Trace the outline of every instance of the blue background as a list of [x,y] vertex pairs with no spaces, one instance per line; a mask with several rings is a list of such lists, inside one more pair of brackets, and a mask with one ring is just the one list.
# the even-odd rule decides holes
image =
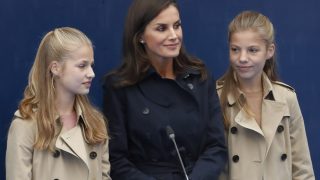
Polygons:
[[[188,51],[204,60],[209,68],[214,72],[215,77],[220,77],[228,66],[227,25],[236,14],[243,10],[252,10],[259,11],[268,16],[274,24],[276,31],[277,53],[279,69],[282,80],[294,87],[298,95],[302,112],[304,116],[308,139],[316,177],[320,178],[320,140],[320,113],[317,104],[320,100],[320,82],[318,73],[320,62],[319,56],[320,48],[320,39],[319,35],[320,29],[320,0],[307,0],[303,1],[295,0],[289,1],[267,0],[232,0],[224,1],[202,0],[180,0],[181,15],[184,33],[184,40]],[[96,76],[90,94],[91,99],[96,106],[100,107],[102,98],[101,79],[104,74],[119,64],[121,57],[121,44],[124,19],[131,0],[30,0],[26,1],[10,0],[0,0],[0,33],[1,37],[0,48],[0,88],[0,122],[2,126],[0,130],[0,179],[5,179],[5,156],[7,132],[14,112],[23,94],[27,81],[28,74],[34,59],[38,45],[44,34],[55,27],[68,26],[76,27],[86,33],[95,45],[95,69]]]

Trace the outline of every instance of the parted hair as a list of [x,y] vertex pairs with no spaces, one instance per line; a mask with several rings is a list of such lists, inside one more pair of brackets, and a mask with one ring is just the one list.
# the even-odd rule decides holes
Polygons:
[[[62,28],[57,28],[47,33],[40,42],[33,65],[29,74],[28,84],[25,89],[24,96],[19,105],[19,110],[24,120],[28,120],[32,119],[36,120],[37,126],[36,140],[34,146],[34,148],[42,150],[45,149],[53,150],[55,141],[61,129],[61,123],[55,121],[58,115],[55,105],[55,100],[56,94],[54,87],[54,77],[50,69],[51,61],[64,61],[73,51],[82,46],[88,46],[92,48],[92,42],[85,34],[75,28],[67,27],[60,27]],[[75,100],[74,107],[80,107],[82,111],[83,117],[82,121],[79,121],[81,126],[83,126],[85,140],[90,144],[96,144],[105,142],[108,137],[107,133],[105,120],[102,114],[92,106],[87,96],[85,95],[76,95]]]

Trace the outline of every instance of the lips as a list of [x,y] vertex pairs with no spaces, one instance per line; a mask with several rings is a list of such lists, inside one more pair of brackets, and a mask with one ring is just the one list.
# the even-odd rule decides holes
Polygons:
[[249,71],[251,68],[251,66],[237,66],[237,69],[241,71]]
[[175,49],[176,48],[181,44],[179,43],[175,43],[173,44],[169,44],[163,45],[166,47],[170,48],[171,49]]
[[90,87],[91,85],[91,81],[86,81],[88,82],[81,83],[83,84]]

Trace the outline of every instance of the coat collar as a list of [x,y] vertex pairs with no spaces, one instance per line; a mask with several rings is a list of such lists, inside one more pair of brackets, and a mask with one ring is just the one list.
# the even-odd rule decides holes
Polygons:
[[[62,150],[71,154],[78,157],[83,160],[85,164],[89,167],[88,155],[87,153],[90,149],[90,148],[87,144],[86,139],[83,133],[83,126],[86,126],[87,122],[83,116],[83,112],[80,106],[76,104],[75,109],[77,116],[77,121],[78,121],[76,126],[68,131],[60,131],[61,127],[61,124],[59,119],[59,115],[55,116],[56,135],[57,139],[55,143],[55,147],[58,149]],[[18,110],[13,114],[17,117],[22,118],[22,116],[19,110]],[[80,121],[82,124],[84,125],[80,125]],[[36,109],[33,110],[36,111]]]
[[88,150],[88,146],[85,140],[82,130],[81,126],[78,123],[75,127],[68,131],[64,132],[61,133],[57,139],[56,144],[56,148],[69,153],[80,158],[87,166],[88,168],[89,166],[89,161],[87,152]]
[[[263,136],[266,140],[268,144],[267,151],[270,147],[278,126],[280,125],[280,123],[284,116],[289,116],[289,110],[286,101],[285,97],[278,92],[274,87],[273,83],[269,79],[266,74],[263,74],[262,78],[264,90],[262,105],[262,114],[261,116],[262,120],[261,129],[256,122],[253,117],[248,117],[247,113],[242,109],[239,112],[235,117],[235,122],[241,126],[254,131],[258,133]],[[229,105],[232,106],[235,104],[237,99],[244,96],[243,92],[239,88],[239,95],[236,99],[231,93],[227,95]]]
[[[199,70],[188,68],[190,69],[186,69],[184,72],[177,76],[177,79],[185,79],[189,77],[191,76],[189,75],[200,75],[200,71]],[[161,78],[160,76],[153,66],[150,66],[148,70],[147,69],[146,74],[143,79],[145,79],[149,77],[150,76],[155,75]]]
[[[281,96],[277,96],[274,92],[274,89],[272,83],[269,79],[265,73],[262,74],[262,75],[263,91],[264,93],[263,98],[265,99],[277,101],[283,101],[282,97]],[[233,95],[235,94],[229,93],[227,96],[228,104],[231,106],[235,104],[238,99],[243,97],[244,95],[244,93],[238,88],[237,87],[239,94],[238,96]]]
[[[161,77],[156,71],[153,67],[150,67],[147,72],[146,75],[141,82],[137,84],[137,85],[145,97],[147,98],[154,103],[164,107],[168,107],[172,104],[172,100],[171,97],[167,96],[167,91],[163,89],[159,89],[159,86],[155,86],[155,82],[162,87],[166,87],[167,81],[166,83],[164,79],[163,82]],[[180,82],[184,81],[185,80],[194,76],[197,76],[201,73],[197,70],[190,69],[186,69],[184,72],[177,76],[175,81]],[[164,82],[163,86],[160,85]]]
[[[57,136],[58,136],[55,144],[56,148],[69,153],[80,158],[89,168],[89,161],[87,152],[89,147],[87,144],[86,139],[84,135],[84,126],[87,126],[87,122],[83,114],[83,112],[79,104],[75,103],[75,108],[77,120],[77,125],[73,128],[67,131],[66,131],[62,129],[61,131],[57,131]],[[57,114],[56,121],[56,126],[61,126],[61,123],[59,119],[59,116]]]

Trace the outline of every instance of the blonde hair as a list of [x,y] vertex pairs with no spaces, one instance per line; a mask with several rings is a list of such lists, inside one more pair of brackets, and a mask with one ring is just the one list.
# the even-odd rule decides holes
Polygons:
[[[77,29],[68,27],[64,27],[60,28],[57,28],[47,33],[43,38],[39,46],[34,63],[29,74],[29,80],[24,92],[24,98],[20,101],[19,110],[24,120],[31,119],[35,119],[37,123],[37,134],[34,146],[37,149],[53,149],[55,141],[61,129],[57,129],[55,120],[58,114],[55,107],[55,102],[54,77],[50,69],[50,65],[52,61],[63,61],[76,49],[84,45],[92,47],[92,43],[86,35]],[[86,141],[90,144],[95,144],[104,142],[108,138],[106,128],[105,121],[103,115],[94,108],[86,95],[76,95],[74,107],[79,106],[83,113],[83,124],[82,124]]]
[[[231,38],[234,33],[249,30],[251,30],[258,33],[265,42],[267,47],[271,45],[271,44],[275,44],[274,39],[274,30],[273,25],[267,17],[260,13],[252,11],[243,11],[234,18],[230,23],[228,29],[228,42],[230,43]],[[230,65],[226,73],[217,81],[218,85],[224,85],[220,97],[220,101],[223,114],[224,118],[224,124],[226,129],[228,129],[230,125],[230,121],[227,115],[227,110],[228,106],[227,97],[228,94],[233,94],[235,98],[239,96],[238,88],[234,88],[239,86],[238,82],[234,71]],[[266,74],[270,80],[274,81],[278,80],[278,76],[276,70],[276,60],[274,56],[267,60],[264,66],[263,70]],[[247,113],[250,117],[250,112],[247,108],[246,100],[243,98],[239,98],[236,102],[237,106],[240,110],[242,106]]]

